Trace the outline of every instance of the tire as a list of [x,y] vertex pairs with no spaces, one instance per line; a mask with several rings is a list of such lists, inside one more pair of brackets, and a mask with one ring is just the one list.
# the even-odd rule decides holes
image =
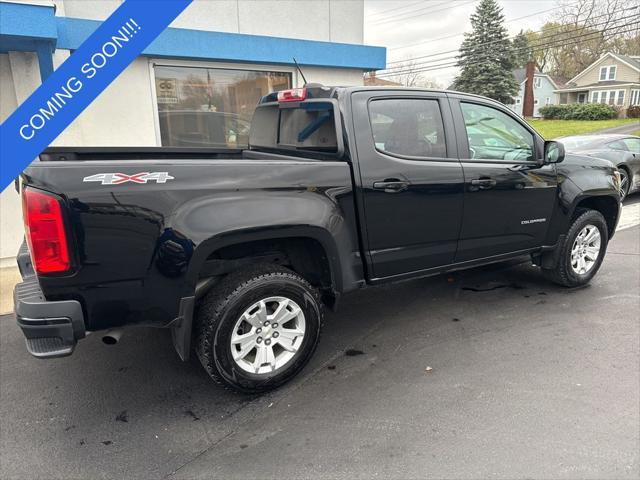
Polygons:
[[[547,278],[555,283],[568,287],[576,287],[588,284],[598,271],[604,258],[608,241],[608,228],[605,220],[601,213],[595,210],[580,210],[576,215],[566,237],[557,248],[560,249],[557,265],[552,269],[544,269],[543,273]],[[575,265],[572,252],[581,241],[578,236],[583,234],[589,226],[597,228],[600,238],[597,257],[588,267],[587,271],[582,272],[579,264]],[[593,250],[593,244],[586,246]],[[583,260],[589,263],[590,260]]]
[[[275,265],[261,265],[230,274],[202,299],[197,308],[195,330],[195,347],[198,358],[209,375],[216,381],[244,393],[260,393],[276,388],[293,378],[309,361],[318,344],[323,318],[323,308],[318,291],[302,277],[286,268]],[[272,321],[281,318],[282,325]]]
[[630,184],[631,178],[629,172],[623,167],[619,167],[619,171],[621,179],[620,198],[621,203],[625,199],[629,192],[630,188]]

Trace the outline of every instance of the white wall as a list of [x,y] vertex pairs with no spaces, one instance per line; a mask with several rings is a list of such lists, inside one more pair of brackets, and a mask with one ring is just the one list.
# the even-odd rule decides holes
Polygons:
[[[362,70],[350,69],[324,68],[312,67],[305,66],[303,68],[303,72],[308,82],[313,83],[320,83],[331,86],[346,86],[363,85],[363,74]],[[303,81],[299,79],[301,85]]]
[[21,200],[12,183],[4,189],[0,195],[0,268],[11,266],[15,266],[15,257],[23,238],[24,233],[22,221]]
[[[0,124],[4,121],[15,109],[22,102],[40,85],[39,67],[36,55],[32,53],[12,52],[8,54],[0,54]],[[23,237],[21,203],[20,198],[12,183],[4,189],[0,195],[0,267],[16,265],[14,259]],[[14,82],[13,78],[18,78],[19,82]]]
[[127,67],[121,75],[99,95],[97,99],[54,141],[53,146],[156,146],[156,138],[154,118],[156,108],[152,93],[148,58],[140,57]]
[[[348,43],[363,43],[363,24],[364,0],[196,0],[170,25],[173,27],[225,32],[230,32]],[[121,4],[121,0],[55,0],[59,15],[100,20],[105,19]]]

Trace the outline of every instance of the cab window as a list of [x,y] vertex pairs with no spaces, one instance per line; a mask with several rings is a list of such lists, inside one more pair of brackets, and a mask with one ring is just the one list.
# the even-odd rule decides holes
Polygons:
[[372,101],[369,106],[369,112],[375,146],[377,150],[387,154],[400,156],[430,158],[443,158],[447,156],[443,122],[438,102],[437,100],[411,98],[413,99],[382,99]]
[[528,130],[512,117],[497,109],[483,105],[462,102],[461,106],[465,124],[471,159],[482,160],[521,161],[534,161],[534,137]]

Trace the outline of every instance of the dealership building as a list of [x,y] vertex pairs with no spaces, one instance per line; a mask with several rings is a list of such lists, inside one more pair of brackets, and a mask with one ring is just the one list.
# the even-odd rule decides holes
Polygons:
[[[294,57],[300,64],[307,81],[333,85],[362,85],[364,72],[385,68],[386,56],[385,48],[363,45],[363,0],[196,0],[57,138],[55,146],[140,146],[237,147],[246,144],[251,115],[260,96],[277,90],[304,85],[304,81],[295,68]],[[119,0],[53,0],[5,1],[0,2],[0,121],[4,121],[123,1]],[[0,267],[13,266],[15,254],[22,240],[20,201],[12,186],[2,192],[0,208]]]

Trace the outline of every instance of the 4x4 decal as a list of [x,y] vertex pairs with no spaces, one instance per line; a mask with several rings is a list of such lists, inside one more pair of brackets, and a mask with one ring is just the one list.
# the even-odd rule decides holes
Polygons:
[[101,182],[102,185],[116,185],[131,182],[141,184],[145,184],[150,181],[154,181],[157,183],[164,183],[175,178],[175,177],[169,175],[168,172],[140,172],[142,173],[131,174],[131,175],[120,173],[101,173],[89,176],[83,178],[83,182]]

